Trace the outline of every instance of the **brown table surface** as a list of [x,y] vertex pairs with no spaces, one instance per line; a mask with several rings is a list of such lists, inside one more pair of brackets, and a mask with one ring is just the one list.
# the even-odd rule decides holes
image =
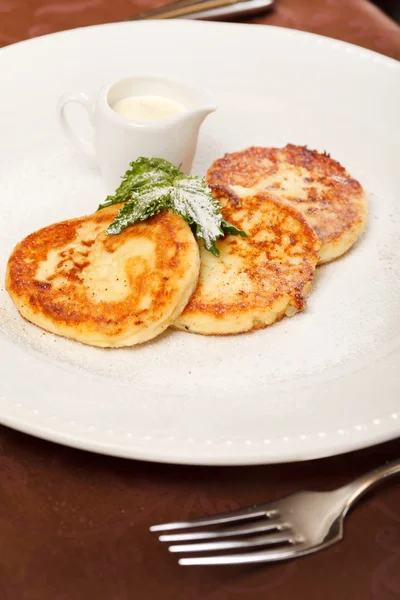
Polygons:
[[[330,489],[387,460],[400,457],[400,440],[340,457],[294,464],[235,468],[210,468],[157,465],[93,455],[35,439],[2,427],[0,431],[0,600],[263,600],[270,598],[277,600],[392,600],[400,598],[400,486],[398,480],[393,480],[361,502],[347,520],[345,540],[328,550],[306,558],[271,566],[210,568],[182,568],[148,530],[151,524],[230,509],[272,499],[301,488]],[[312,31],[358,44],[400,59],[400,28],[366,0],[278,0],[276,10],[253,21]],[[119,20],[162,3],[154,0],[0,0],[0,46],[67,28]]]
[[[395,58],[400,59],[400,27],[392,20],[367,0],[276,0],[275,10],[249,21],[282,26],[313,32],[347,41],[368,48]],[[27,38],[76,27],[122,20],[151,8],[161,5],[172,0],[0,0],[0,46],[13,43]]]

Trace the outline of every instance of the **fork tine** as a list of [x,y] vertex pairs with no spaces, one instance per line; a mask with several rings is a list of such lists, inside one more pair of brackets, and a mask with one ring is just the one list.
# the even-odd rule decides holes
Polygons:
[[268,519],[264,518],[261,522],[258,521],[237,526],[233,526],[222,529],[210,530],[206,531],[177,534],[160,535],[159,540],[163,542],[180,542],[202,540],[218,538],[230,537],[234,535],[248,535],[277,529],[283,531],[291,526],[287,523],[283,523],[278,519]]
[[150,527],[150,531],[154,532],[163,531],[167,531],[184,528],[201,527],[211,525],[221,524],[267,516],[268,517],[274,517],[278,515],[277,511],[272,509],[270,510],[265,507],[260,505],[229,512],[187,521],[176,522],[161,524]]
[[[220,565],[245,564],[267,562],[272,562],[291,558],[308,552],[300,552],[296,546],[292,546],[288,548],[274,549],[267,549],[259,551],[241,554],[237,554],[218,556],[198,557],[182,558],[178,561],[180,565],[188,566],[191,565]],[[314,548],[310,551],[313,551],[318,548]]]
[[234,549],[249,549],[254,547],[287,543],[293,544],[302,540],[292,537],[288,531],[274,534],[273,533],[265,535],[248,537],[241,539],[193,544],[174,545],[169,547],[169,551],[174,553],[195,552],[202,552],[207,551],[211,552],[216,551]]

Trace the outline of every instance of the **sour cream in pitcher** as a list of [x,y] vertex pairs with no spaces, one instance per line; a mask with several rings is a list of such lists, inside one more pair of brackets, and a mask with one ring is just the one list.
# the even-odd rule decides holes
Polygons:
[[186,111],[186,108],[181,104],[166,97],[151,95],[142,96],[132,96],[124,97],[115,102],[111,107],[114,111],[130,120],[153,121],[165,119]]

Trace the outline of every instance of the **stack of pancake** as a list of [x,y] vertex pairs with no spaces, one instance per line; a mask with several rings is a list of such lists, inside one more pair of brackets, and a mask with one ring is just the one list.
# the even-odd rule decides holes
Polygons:
[[179,215],[165,211],[144,222],[128,227],[119,235],[107,236],[105,232],[121,205],[112,206],[88,216],[51,225],[30,235],[17,245],[8,262],[6,286],[22,317],[46,330],[93,346],[110,347],[130,346],[152,339],[171,325],[182,330],[208,335],[233,334],[262,328],[304,308],[317,264],[329,262],[346,252],[363,232],[367,217],[367,204],[364,190],[339,164],[327,155],[289,144],[284,149],[252,147],[216,160],[208,170],[207,180],[220,204],[224,219],[247,232],[248,238],[229,235],[218,241],[219,259],[198,245],[189,227]]

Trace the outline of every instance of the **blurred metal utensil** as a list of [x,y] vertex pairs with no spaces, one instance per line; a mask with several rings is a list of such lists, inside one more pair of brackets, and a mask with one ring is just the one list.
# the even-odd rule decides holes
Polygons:
[[187,19],[208,20],[229,20],[241,17],[250,17],[258,14],[263,13],[272,8],[275,0],[249,0],[237,3],[223,7],[207,10],[202,10],[198,13],[187,15]]
[[150,11],[145,12],[128,19],[129,21],[153,19],[159,19],[186,18],[202,20],[206,20],[229,19],[244,15],[248,16],[257,14],[271,8],[275,0],[178,0],[174,2]]

